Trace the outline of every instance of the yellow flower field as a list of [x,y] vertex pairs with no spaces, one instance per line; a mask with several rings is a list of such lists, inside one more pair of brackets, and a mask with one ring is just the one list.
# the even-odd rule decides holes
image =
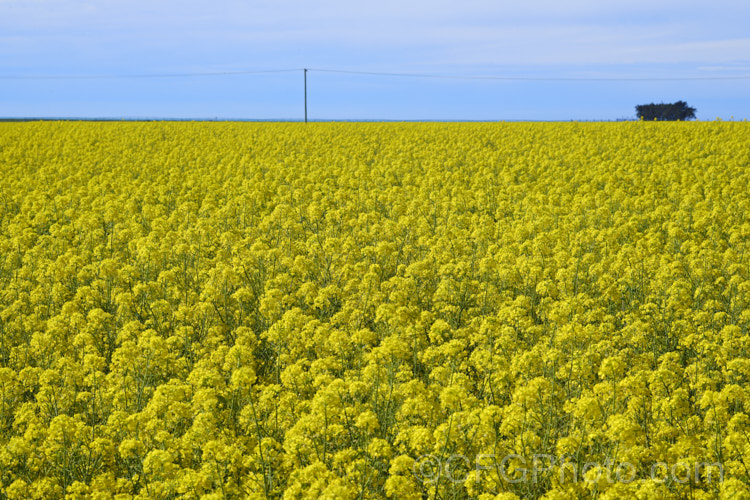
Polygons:
[[0,498],[399,498],[552,498],[750,498],[750,127],[742,122],[504,123],[33,123],[0,123]]

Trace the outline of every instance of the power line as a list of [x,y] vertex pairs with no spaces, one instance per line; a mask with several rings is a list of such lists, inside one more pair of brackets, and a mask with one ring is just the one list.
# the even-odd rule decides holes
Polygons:
[[726,76],[629,77],[545,77],[523,76],[473,75],[458,75],[454,74],[363,71],[321,68],[289,68],[285,69],[249,70],[200,72],[160,73],[125,74],[73,75],[0,75],[0,80],[87,80],[110,79],[148,79],[202,77],[253,75],[296,72],[303,71],[371,76],[435,79],[472,80],[507,81],[655,81],[695,81],[750,80],[750,75]]
[[7,80],[86,80],[109,79],[145,79],[199,77],[224,76],[246,75],[295,72],[301,71],[301,68],[288,69],[253,70],[233,71],[197,72],[171,73],[126,74],[75,75],[0,75],[0,79]]
[[451,79],[470,80],[527,81],[690,81],[713,80],[745,80],[750,79],[750,75],[734,76],[712,76],[668,77],[553,77],[499,76],[456,75],[444,74],[414,73],[382,72],[309,68],[308,71],[361,75],[418,78]]

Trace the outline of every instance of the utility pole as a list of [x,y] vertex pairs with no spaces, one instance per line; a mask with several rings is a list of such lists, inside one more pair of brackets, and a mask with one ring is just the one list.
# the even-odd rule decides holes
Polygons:
[[307,109],[307,68],[304,68],[304,120],[306,124],[308,122]]

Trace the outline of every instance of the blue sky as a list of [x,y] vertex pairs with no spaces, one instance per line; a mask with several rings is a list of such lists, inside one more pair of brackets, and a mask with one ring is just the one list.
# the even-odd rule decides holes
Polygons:
[[[200,1],[188,0],[0,0],[0,117],[46,116],[301,119],[303,115],[302,72],[149,78],[129,78],[133,75],[227,72],[254,70],[311,68],[383,72],[540,78],[536,80],[474,80],[377,76],[312,71],[307,74],[310,119],[567,120],[633,118],[635,104],[684,100],[698,109],[699,120],[750,118],[750,79],[723,79],[750,75],[750,4],[739,0],[630,0],[626,1],[560,0],[495,1],[389,0],[362,3],[339,0]],[[712,80],[544,80],[551,78],[663,78],[720,78]],[[53,76],[124,76],[128,78],[54,79],[19,79],[14,77]]]

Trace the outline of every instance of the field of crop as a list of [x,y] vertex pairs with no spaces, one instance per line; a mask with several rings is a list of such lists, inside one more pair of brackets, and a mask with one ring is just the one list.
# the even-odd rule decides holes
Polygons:
[[747,123],[510,123],[455,124],[49,123],[0,124],[0,498],[434,498],[750,498],[750,129]]

